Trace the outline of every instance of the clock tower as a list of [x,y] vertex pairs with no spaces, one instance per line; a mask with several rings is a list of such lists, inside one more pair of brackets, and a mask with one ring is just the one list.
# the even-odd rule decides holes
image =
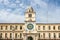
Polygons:
[[[25,25],[24,30],[25,28],[24,33],[23,31],[25,38],[24,36],[25,39],[23,40],[28,40],[29,37],[31,37],[33,38],[33,40],[37,40],[35,39],[37,34],[36,28],[37,30],[36,26],[36,22],[35,17],[36,19],[36,14],[32,7],[28,7],[25,12]],[[32,40],[31,38],[29,39]]]
[[36,26],[35,21],[36,23],[35,16],[35,12],[32,7],[28,7],[26,10],[25,15],[25,22],[26,30],[30,31],[35,30],[35,24]]
[[36,21],[35,18],[35,12],[32,7],[30,7],[26,9],[25,16],[25,22],[35,22]]

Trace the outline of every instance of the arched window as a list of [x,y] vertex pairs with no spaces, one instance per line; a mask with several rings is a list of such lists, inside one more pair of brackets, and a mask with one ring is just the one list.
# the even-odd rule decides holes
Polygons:
[[1,26],[1,30],[3,30],[3,26]]
[[7,38],[7,33],[5,33],[5,38]]
[[59,39],[60,37],[60,32],[59,34]]
[[10,38],[12,38],[12,33],[10,33]]
[[45,33],[43,33],[43,38],[45,38]]
[[22,33],[20,33],[20,38],[22,38]]
[[45,26],[43,26],[43,30],[45,30]]
[[38,26],[38,30],[40,30],[40,26]]
[[12,24],[10,27],[10,30],[12,30]]
[[49,32],[49,37],[50,39],[51,35]]
[[7,30],[7,27],[9,26],[6,26],[5,30]]
[[58,30],[60,30],[60,26],[58,26]]
[[29,17],[32,17],[32,14],[29,14]]
[[20,26],[20,30],[22,30],[22,26]]
[[16,25],[16,31],[17,29],[18,25],[17,27]]
[[40,37],[40,32],[38,35],[39,39]]
[[3,34],[1,32],[0,35],[0,39],[1,39]]
[[54,38],[56,38],[56,34],[54,32]]
[[55,26],[53,26],[54,31],[55,30]]
[[49,31],[51,29],[49,25],[48,29],[49,27]]
[[17,33],[15,33],[15,38],[17,38]]

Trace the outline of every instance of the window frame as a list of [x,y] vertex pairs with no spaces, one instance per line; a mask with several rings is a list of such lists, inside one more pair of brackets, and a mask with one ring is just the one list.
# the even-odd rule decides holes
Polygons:
[[0,40],[2,37],[3,33],[0,33]]
[[60,32],[59,34],[59,39],[60,37]]
[[5,33],[5,38],[7,38],[7,33]]
[[45,26],[43,26],[43,30],[45,30]]
[[58,26],[58,30],[60,30],[60,26]]
[[40,26],[38,26],[38,30],[40,30]]
[[48,26],[49,30],[51,29],[51,26]]
[[5,26],[5,30],[9,29],[8,28],[8,26]]
[[20,26],[20,30],[22,30],[22,26]]
[[54,38],[56,38],[56,34],[54,32]]
[[12,38],[12,33],[10,33],[10,38]]
[[55,30],[55,26],[53,26],[53,30]]
[[49,32],[49,38],[51,38],[51,34]]
[[17,33],[15,33],[15,38],[17,38]]
[[20,38],[22,38],[22,33],[20,33]]
[[1,28],[1,30],[3,30],[3,26],[0,26]]
[[32,14],[28,14],[28,17],[32,17]]

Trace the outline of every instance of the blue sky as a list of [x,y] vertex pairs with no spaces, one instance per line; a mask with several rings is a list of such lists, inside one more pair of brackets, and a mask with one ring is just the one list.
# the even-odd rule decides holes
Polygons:
[[60,0],[0,0],[0,23],[23,23],[25,19],[24,14],[24,13],[28,7],[28,6],[32,6],[33,8],[36,12],[36,22],[41,23],[60,23]]

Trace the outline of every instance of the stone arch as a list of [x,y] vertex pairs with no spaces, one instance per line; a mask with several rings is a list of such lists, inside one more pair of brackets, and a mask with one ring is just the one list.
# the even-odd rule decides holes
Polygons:
[[28,36],[27,39],[28,40],[33,40],[33,37],[32,36]]

